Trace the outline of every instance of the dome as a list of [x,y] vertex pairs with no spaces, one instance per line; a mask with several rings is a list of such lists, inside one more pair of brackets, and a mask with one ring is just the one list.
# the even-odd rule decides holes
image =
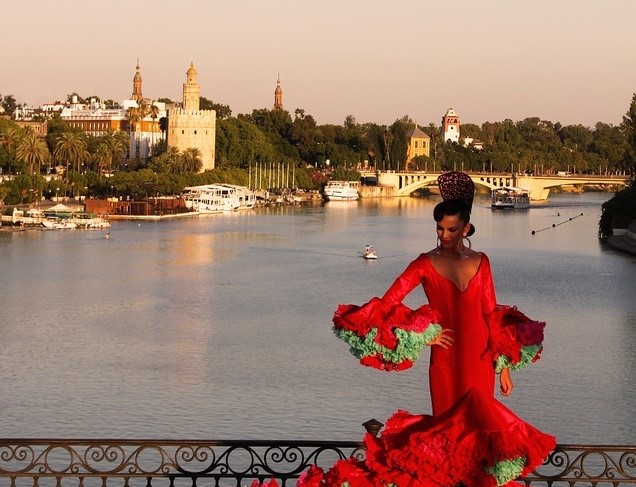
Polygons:
[[186,73],[188,78],[193,78],[197,76],[197,72],[195,68],[193,63],[192,62],[189,68]]

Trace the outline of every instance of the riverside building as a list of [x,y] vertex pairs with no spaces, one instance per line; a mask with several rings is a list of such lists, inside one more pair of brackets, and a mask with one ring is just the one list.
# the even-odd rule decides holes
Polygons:
[[215,165],[216,110],[200,110],[200,87],[197,80],[197,72],[192,62],[186,73],[186,81],[183,85],[183,97],[182,106],[169,109],[168,113],[167,148],[174,147],[181,152],[189,148],[199,149],[202,162],[202,171],[214,169]]

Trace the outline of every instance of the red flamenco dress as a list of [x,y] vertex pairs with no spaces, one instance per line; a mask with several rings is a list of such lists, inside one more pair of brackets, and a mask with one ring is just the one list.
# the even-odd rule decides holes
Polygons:
[[[400,409],[388,420],[381,436],[365,435],[366,459],[362,461],[354,459],[340,460],[328,472],[314,466],[299,479],[298,485],[305,487],[474,487],[517,486],[513,479],[529,473],[541,463],[555,446],[555,439],[523,421],[494,397],[495,375],[503,368],[518,369],[538,359],[542,348],[544,323],[531,321],[514,307],[497,305],[489,259],[483,254],[477,271],[463,290],[437,271],[425,253],[411,263],[381,298],[374,298],[364,306],[340,305],[334,316],[334,333],[349,344],[352,352],[362,364],[385,370],[402,370],[411,366],[422,348],[443,329],[453,329],[454,345],[449,348],[432,346],[429,376],[433,415],[414,415]],[[401,302],[418,284],[422,284],[429,303],[416,310],[409,309]]]

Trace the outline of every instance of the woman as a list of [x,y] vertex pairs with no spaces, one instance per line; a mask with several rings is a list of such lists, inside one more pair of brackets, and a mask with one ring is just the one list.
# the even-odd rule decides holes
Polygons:
[[[514,308],[497,305],[489,260],[485,254],[472,250],[468,237],[476,231],[469,219],[475,187],[467,174],[452,172],[440,176],[438,181],[443,201],[434,208],[438,246],[414,259],[381,298],[374,298],[363,306],[340,305],[334,317],[335,333],[350,344],[352,353],[364,364],[387,370],[401,370],[410,366],[423,346],[431,346],[429,377],[433,415],[413,415],[405,411],[397,411],[387,422],[381,437],[365,436],[366,458],[364,462],[352,459],[340,461],[326,474],[314,466],[298,481],[301,486],[340,486],[346,481],[350,487],[366,486],[429,487],[518,485],[512,479],[531,472],[555,446],[554,438],[540,432],[520,419],[494,398],[495,374],[500,374],[500,392],[507,397],[515,388],[509,372],[538,359],[542,346],[544,323],[533,322]],[[402,304],[403,299],[419,284],[423,286],[429,304],[414,311]]]

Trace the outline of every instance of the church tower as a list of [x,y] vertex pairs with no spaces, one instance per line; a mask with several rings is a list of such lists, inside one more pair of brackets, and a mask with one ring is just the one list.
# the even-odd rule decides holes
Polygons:
[[275,95],[274,100],[274,110],[282,110],[283,108],[283,94],[282,89],[280,85],[280,76],[278,76],[277,85],[274,94]]
[[173,108],[168,111],[167,146],[175,148],[182,152],[189,148],[195,148],[199,150],[202,162],[202,171],[215,168],[216,110],[200,110],[200,88],[197,78],[197,72],[192,62],[186,73],[186,81],[183,85],[183,98],[181,107]]
[[135,101],[139,102],[143,99],[142,92],[142,80],[140,72],[139,59],[137,61],[136,72],[133,79],[133,90],[131,99],[135,100]]
[[443,138],[444,142],[454,142],[459,143],[460,129],[460,121],[459,117],[453,108],[449,108],[446,113],[442,119],[442,126]]

